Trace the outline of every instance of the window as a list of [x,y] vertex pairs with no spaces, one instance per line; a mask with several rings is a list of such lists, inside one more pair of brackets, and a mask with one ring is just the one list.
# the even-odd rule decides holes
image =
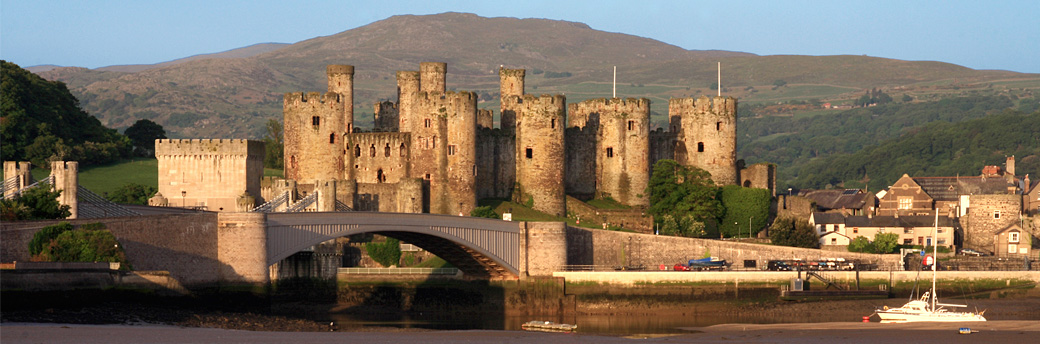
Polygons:
[[372,145],[370,145],[370,155],[371,157],[375,157],[376,152],[375,149],[374,144]]
[[449,145],[448,148],[448,156],[455,155],[456,149],[456,145]]
[[913,239],[907,238],[909,239],[903,239],[903,245],[913,245]]
[[551,128],[553,128],[554,129],[556,125],[556,120],[557,119],[553,118],[551,120]]
[[427,129],[428,128],[431,126],[431,120],[429,119],[425,119],[424,121],[424,125]]
[[313,116],[312,119],[312,124],[313,126],[317,126],[320,125],[320,117],[318,116]]
[[608,147],[606,150],[606,154],[608,158],[614,156],[613,149],[612,147]]
[[634,130],[635,124],[636,123],[632,120],[630,120],[627,122],[628,130]]
[[1018,243],[1020,239],[1019,236],[1020,233],[1018,232],[1011,232],[1009,233],[1008,242],[1011,243]]
[[721,131],[721,124],[722,122],[721,121],[716,123],[716,129],[717,131]]
[[383,183],[386,181],[386,177],[382,169],[378,169],[380,170],[377,170],[377,175],[376,180],[377,178],[377,183]]
[[356,158],[357,157],[360,157],[361,154],[360,147],[359,145],[355,145],[355,149],[354,149]]
[[698,152],[704,152],[704,143],[702,142],[698,142],[698,149],[697,147]]
[[334,144],[335,142],[335,135],[334,133],[330,133],[329,138],[329,142],[330,144]]
[[996,219],[1000,219],[1000,210],[995,210],[993,214],[993,218]]
[[426,175],[425,173],[424,179],[426,180],[430,180],[431,178],[431,174],[427,173]]
[[532,159],[533,157],[533,149],[529,147],[525,149],[525,155],[527,159]]
[[391,153],[391,149],[388,143],[387,143],[384,148],[384,156],[386,157],[390,157]]
[[904,228],[904,234],[912,234],[914,233],[914,229],[912,228]]
[[837,243],[837,239],[835,238],[831,238],[831,243],[832,245],[836,245]]
[[858,234],[859,232],[858,233],[858,228],[855,228],[854,226],[853,230],[853,234]]
[[899,197],[898,200],[898,209],[912,209],[912,205],[913,201],[912,197]]
[[403,142],[400,146],[399,151],[399,155],[402,157],[406,156],[406,148],[404,143]]

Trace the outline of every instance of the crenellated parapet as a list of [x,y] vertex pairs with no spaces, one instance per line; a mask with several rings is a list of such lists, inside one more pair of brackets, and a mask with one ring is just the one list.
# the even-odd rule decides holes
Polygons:
[[286,93],[283,110],[285,173],[285,178],[297,180],[332,180],[343,177],[343,152],[342,134],[350,129],[345,117],[345,109],[347,105],[339,93],[331,92],[325,93],[312,92],[308,93]]
[[263,141],[240,139],[157,139],[155,142],[155,153],[156,157],[165,156],[185,155],[192,156],[212,155],[231,156],[237,156],[245,158],[262,160],[265,153],[264,149],[265,145]]
[[410,133],[392,132],[373,132],[371,133],[351,133],[344,136],[347,149],[347,179],[354,180],[360,183],[395,183],[402,179],[410,176],[409,172],[410,148],[411,142]]
[[[580,129],[580,133],[576,131],[568,137],[568,158],[568,168],[575,168],[579,171],[568,171],[568,188],[586,194],[594,187],[596,197],[609,197],[629,206],[648,206],[648,199],[644,191],[648,184],[650,167],[649,141],[650,111],[650,100],[645,98],[629,99],[614,98],[602,99],[588,100],[568,106],[568,119],[570,128]],[[586,176],[595,175],[595,179],[578,177],[575,173]],[[591,140],[594,142],[578,142],[581,140]]]

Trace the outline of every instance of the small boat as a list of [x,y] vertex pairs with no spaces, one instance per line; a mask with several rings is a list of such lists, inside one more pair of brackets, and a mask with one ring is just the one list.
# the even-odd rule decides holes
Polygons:
[[546,321],[530,321],[521,325],[522,329],[530,331],[553,332],[572,332],[577,330],[577,325],[557,323]]
[[[926,257],[925,261],[930,261],[933,274],[931,291],[924,293],[918,300],[911,300],[903,306],[895,308],[885,307],[876,311],[882,322],[968,322],[987,321],[983,315],[984,312],[969,312],[949,311],[944,307],[967,307],[967,305],[948,304],[938,303],[936,292],[936,268],[937,264],[934,260],[937,255],[937,245],[933,245],[935,251],[931,257]],[[937,230],[938,212],[936,218],[936,227],[933,231],[933,239]]]

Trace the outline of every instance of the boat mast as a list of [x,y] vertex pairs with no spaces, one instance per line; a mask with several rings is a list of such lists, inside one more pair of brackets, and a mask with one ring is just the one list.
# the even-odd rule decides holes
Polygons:
[[938,209],[936,209],[935,220],[933,230],[932,242],[933,246],[933,255],[932,268],[933,276],[931,298],[931,311],[935,312],[936,298],[937,300],[936,281],[937,253],[937,233]]

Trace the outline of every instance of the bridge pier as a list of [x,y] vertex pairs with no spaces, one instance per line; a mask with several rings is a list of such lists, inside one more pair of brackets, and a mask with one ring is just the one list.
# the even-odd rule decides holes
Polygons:
[[554,271],[562,271],[563,266],[567,264],[566,222],[520,222],[520,259],[518,268],[521,278],[537,276],[551,276]]
[[220,264],[220,283],[265,285],[271,281],[267,263],[267,213],[237,213],[223,212],[218,214],[217,225],[217,259]]

